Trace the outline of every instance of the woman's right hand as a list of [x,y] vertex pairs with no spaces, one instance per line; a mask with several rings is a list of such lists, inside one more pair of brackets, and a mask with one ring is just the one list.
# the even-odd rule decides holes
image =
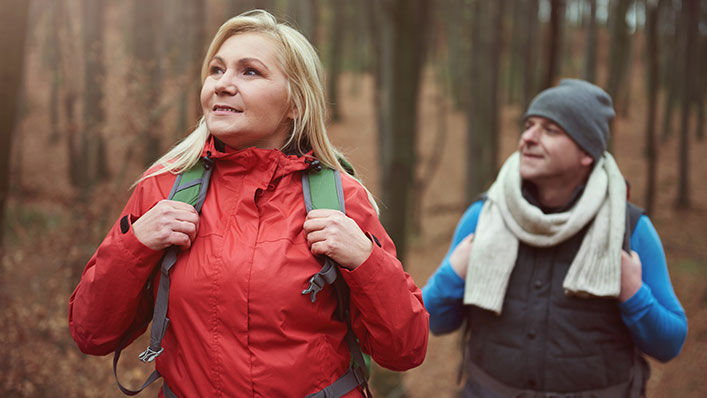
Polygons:
[[154,250],[162,250],[172,245],[176,245],[186,249],[190,247],[192,242],[196,237],[199,225],[199,215],[193,206],[189,204],[181,202],[169,200],[161,200],[141,217],[132,224],[133,231],[137,239],[146,246]]

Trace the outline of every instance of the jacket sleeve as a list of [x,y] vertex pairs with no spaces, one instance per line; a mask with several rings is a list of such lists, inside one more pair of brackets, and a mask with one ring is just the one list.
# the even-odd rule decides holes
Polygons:
[[460,220],[457,226],[448,251],[437,270],[430,278],[422,290],[425,305],[430,315],[430,330],[435,334],[446,334],[454,331],[461,326],[463,319],[463,299],[465,283],[465,279],[459,276],[453,269],[449,260],[451,254],[459,243],[467,236],[475,231],[484,201],[477,201],[469,207]]
[[90,259],[83,272],[80,281],[69,299],[69,325],[72,336],[83,353],[95,355],[106,355],[114,350],[122,336],[128,333],[132,335],[130,341],[140,335],[145,329],[145,320],[151,318],[153,297],[146,294],[145,285],[162,254],[145,246],[134,236],[132,223],[153,206],[156,202],[164,197],[153,180],[141,182],[134,191],[116,223],[112,227],[103,241]]
[[687,332],[687,320],[684,310],[675,294],[670,278],[662,245],[659,237],[648,217],[644,215],[640,218],[631,238],[631,248],[638,253],[642,266],[642,275],[643,283],[636,294],[620,305],[623,320],[629,329],[636,345],[645,353],[661,361],[665,362],[678,355],[685,341]]
[[347,186],[345,181],[346,212],[373,241],[373,249],[367,260],[353,271],[342,269],[340,270],[350,289],[350,309],[353,329],[361,344],[362,351],[369,354],[380,365],[393,370],[402,371],[420,365],[425,357],[428,339],[428,315],[422,302],[422,294],[409,274],[404,271],[400,262],[396,257],[394,244],[385,231],[369,201],[366,191],[356,182],[351,181]]

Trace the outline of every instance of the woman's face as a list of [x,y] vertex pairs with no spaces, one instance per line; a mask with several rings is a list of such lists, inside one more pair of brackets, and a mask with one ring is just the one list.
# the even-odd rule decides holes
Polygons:
[[232,148],[241,149],[252,146],[268,149],[280,148],[286,141],[291,129],[292,119],[295,113],[288,101],[287,80],[276,54],[276,45],[271,38],[259,33],[244,33],[232,36],[225,40],[209,64],[208,73],[201,90],[201,102],[206,124],[210,133]]

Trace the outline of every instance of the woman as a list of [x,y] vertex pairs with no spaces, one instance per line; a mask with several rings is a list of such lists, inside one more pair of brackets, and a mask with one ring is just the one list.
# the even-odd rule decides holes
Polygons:
[[[363,350],[382,366],[399,371],[419,365],[424,358],[428,335],[428,316],[422,304],[421,293],[396,258],[394,245],[380,224],[368,191],[340,165],[341,156],[328,141],[324,124],[325,104],[320,63],[313,48],[301,34],[276,20],[265,11],[252,11],[230,19],[219,29],[210,46],[202,68],[201,102],[204,116],[196,130],[154,164],[139,181],[120,218],[90,260],[70,300],[69,319],[72,336],[84,353],[103,356],[113,351],[123,334],[135,338],[144,331],[143,320],[150,316],[153,299],[143,289],[165,248],[175,245],[182,249],[170,275],[169,326],[163,341],[164,352],[156,359],[156,368],[163,377],[165,389],[179,396],[282,396],[301,397],[318,392],[335,382],[349,368],[350,354],[345,341],[347,326],[333,317],[338,302],[330,288],[320,291],[315,302],[302,293],[310,277],[321,269],[320,256],[325,255],[337,262],[350,291],[350,322]],[[331,210],[305,211],[301,179],[314,159],[341,172],[347,214]],[[211,180],[201,216],[188,204],[165,200],[178,173],[193,166],[202,155],[214,160]],[[344,396],[357,397],[364,394],[359,386]]]

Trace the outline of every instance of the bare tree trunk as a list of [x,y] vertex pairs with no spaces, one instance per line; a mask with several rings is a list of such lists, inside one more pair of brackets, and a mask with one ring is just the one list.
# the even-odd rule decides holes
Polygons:
[[327,89],[331,113],[331,118],[334,122],[339,121],[341,117],[339,99],[339,78],[341,69],[341,65],[343,46],[343,34],[347,29],[344,0],[332,0],[331,3],[333,14],[328,34],[329,36],[329,67],[327,79]]
[[135,70],[136,75],[133,80],[136,84],[134,97],[138,105],[138,109],[142,112],[139,127],[139,135],[143,138],[140,146],[144,147],[143,158],[143,163],[146,167],[156,160],[161,150],[160,136],[158,132],[160,128],[160,120],[161,110],[159,93],[162,85],[160,44],[162,20],[162,0],[146,1],[136,0],[133,4],[133,50],[136,66]]
[[683,100],[681,112],[681,118],[680,141],[678,157],[679,161],[678,186],[678,194],[676,200],[676,207],[681,208],[686,208],[690,207],[689,164],[689,115],[693,97],[694,61],[693,57],[696,45],[696,39],[698,34],[699,0],[683,0],[683,13],[685,25],[685,32],[684,39],[685,43],[684,74],[682,77],[683,81]]
[[525,23],[527,23],[527,16],[523,14],[525,3],[528,1],[512,1],[509,6],[512,7],[512,21],[511,36],[509,46],[511,50],[509,56],[506,83],[506,90],[507,96],[505,100],[508,104],[518,103],[520,87],[519,81],[521,78],[521,67],[523,47],[523,36],[525,29]]
[[379,131],[379,146],[383,205],[381,220],[396,244],[399,257],[404,260],[407,249],[407,237],[410,230],[413,203],[412,198],[416,166],[417,106],[422,67],[424,62],[427,20],[429,7],[429,0],[387,0],[369,3],[374,18],[372,22],[378,25],[373,33],[373,39],[377,57],[376,70]]
[[[698,39],[697,47],[699,48],[699,52],[697,55],[697,70],[702,72],[697,74],[696,78],[697,80],[694,100],[697,111],[697,122],[695,130],[695,136],[700,141],[704,140],[705,130],[705,93],[707,90],[707,73],[704,72],[707,68],[707,36],[703,35],[698,35],[697,41]],[[700,7],[702,18],[707,23],[707,1],[703,1]]]
[[559,74],[561,56],[560,53],[562,37],[562,29],[564,18],[565,0],[550,0],[551,10],[549,25],[545,42],[547,43],[545,60],[547,65],[545,77],[543,83],[543,88],[551,87],[554,83],[556,78]]
[[82,160],[79,147],[78,126],[76,111],[76,104],[77,96],[72,92],[68,92],[64,98],[63,103],[63,107],[66,120],[66,128],[67,152],[69,163],[69,181],[73,187],[80,187],[82,175]]
[[273,1],[259,0],[228,0],[229,8],[229,15],[225,16],[228,18],[236,16],[246,11],[254,9],[263,9],[272,12],[273,5]]
[[20,2],[9,0],[0,0],[0,27],[0,53],[4,57],[0,65],[0,112],[0,260],[4,256],[3,242],[4,220],[9,184],[9,170],[12,139],[12,135],[17,122],[18,96],[21,89],[23,67],[25,59],[25,42],[27,34],[27,29],[29,5],[28,1]]
[[312,45],[316,46],[317,42],[317,30],[319,21],[318,2],[317,0],[299,0],[295,1],[290,1],[288,5],[290,17],[294,19],[296,28],[309,40]]
[[619,94],[624,78],[625,64],[629,61],[627,56],[629,47],[629,41],[628,26],[626,22],[626,15],[632,0],[615,0],[612,12],[612,17],[610,29],[610,46],[608,64],[608,77],[606,85],[607,92],[613,100],[615,108],[619,102]]
[[51,69],[52,78],[50,88],[49,112],[50,116],[50,132],[49,140],[51,144],[55,144],[61,137],[59,122],[60,106],[61,106],[59,97],[62,77],[61,58],[60,28],[62,16],[63,2],[59,0],[56,0],[50,3],[48,11],[50,14],[49,28],[46,35],[47,57],[45,66]]
[[495,173],[498,162],[497,156],[498,148],[499,119],[498,90],[498,72],[500,59],[503,1],[489,2],[481,0],[476,0],[474,6],[474,13],[471,24],[472,28],[472,63],[470,73],[472,83],[471,88],[467,122],[468,129],[467,136],[468,151],[466,196],[467,201],[471,203],[478,194],[484,191]]
[[[396,244],[398,256],[404,265],[407,252],[408,235],[413,224],[413,190],[415,185],[417,120],[417,104],[422,66],[424,61],[429,0],[367,0],[367,6],[374,57],[375,98],[379,140],[378,144],[380,179],[382,195],[382,208],[381,221]],[[407,397],[400,374],[375,366],[372,382],[375,391],[381,396]]]
[[679,73],[682,69],[682,60],[683,60],[680,37],[684,27],[680,17],[681,14],[676,10],[674,2],[668,2],[662,13],[663,16],[661,26],[665,25],[664,31],[659,37],[662,49],[661,53],[662,75],[662,83],[666,92],[666,97],[664,106],[662,127],[660,137],[663,143],[672,135],[674,111],[679,101],[681,86],[681,82],[679,78]]
[[524,53],[524,74],[523,97],[524,108],[526,108],[536,93],[536,69],[537,59],[535,55],[538,48],[538,41],[540,34],[539,30],[538,13],[539,4],[538,0],[528,0],[526,14],[527,21],[525,38]]
[[84,72],[84,86],[81,142],[80,147],[80,157],[83,161],[80,168],[81,178],[79,183],[82,201],[87,202],[89,193],[97,181],[108,176],[105,149],[102,136],[102,129],[105,118],[103,103],[103,86],[105,71],[103,60],[103,52],[104,4],[103,0],[83,0],[82,5],[83,50],[85,63]]
[[597,2],[596,0],[585,0],[589,3],[590,11],[586,28],[586,34],[584,75],[584,79],[591,82],[596,82],[597,44],[597,24],[596,20]]
[[451,79],[450,92],[453,99],[455,108],[460,110],[468,108],[468,97],[470,80],[468,74],[470,58],[470,43],[466,38],[469,36],[468,31],[468,21],[470,17],[471,8],[468,2],[464,0],[451,0],[448,2],[442,2],[441,19],[446,22],[441,26],[445,29],[448,52],[447,61],[448,68]]
[[201,84],[201,62],[206,54],[208,44],[206,34],[206,29],[205,25],[206,21],[206,0],[191,0],[189,3],[191,14],[191,22],[193,29],[190,35],[192,38],[192,50],[195,55],[193,59],[193,76],[194,76],[192,89],[193,91],[192,98],[192,102],[195,115],[201,116],[203,112],[201,108],[200,98]]
[[655,128],[657,108],[657,101],[659,86],[658,82],[659,70],[658,37],[658,26],[661,4],[665,1],[661,0],[656,4],[647,4],[646,37],[646,83],[648,98],[648,103],[646,113],[646,149],[645,154],[647,171],[646,176],[645,209],[648,215],[652,214],[654,207],[657,173],[657,157]]

